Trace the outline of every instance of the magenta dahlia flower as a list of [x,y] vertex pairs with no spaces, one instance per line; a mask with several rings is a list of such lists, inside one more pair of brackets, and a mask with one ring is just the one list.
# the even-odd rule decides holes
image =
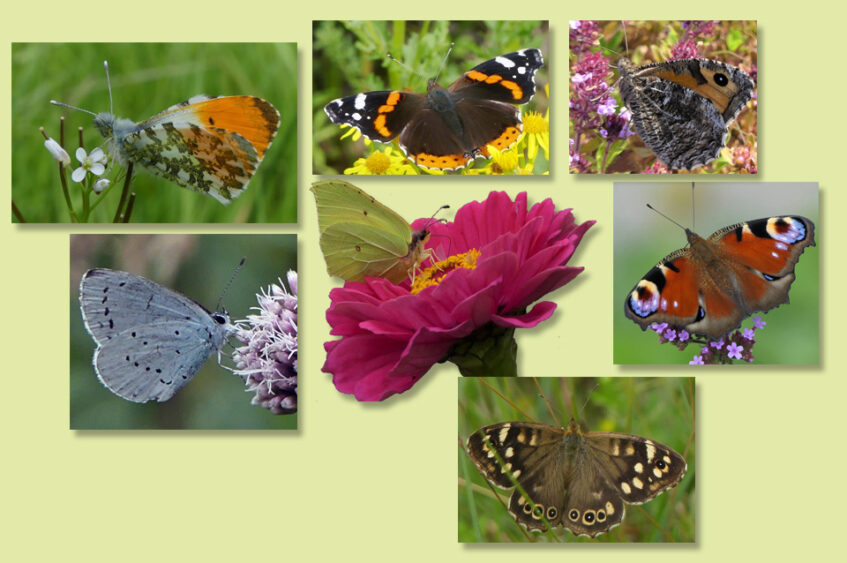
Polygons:
[[537,300],[569,282],[584,269],[566,265],[583,236],[594,221],[576,224],[570,209],[557,212],[550,198],[527,209],[526,193],[519,194],[514,202],[505,192],[492,192],[484,202],[472,202],[459,209],[453,222],[443,224],[421,219],[411,225],[416,229],[426,227],[433,233],[427,244],[439,261],[425,262],[413,285],[408,280],[396,285],[382,278],[369,278],[360,282],[350,282],[330,292],[331,304],[326,316],[334,334],[342,338],[325,343],[327,358],[322,371],[332,374],[337,389],[362,401],[377,401],[408,390],[437,362],[450,361],[458,365],[463,375],[516,375],[516,345],[513,335],[514,329],[532,327],[552,316],[556,303]]

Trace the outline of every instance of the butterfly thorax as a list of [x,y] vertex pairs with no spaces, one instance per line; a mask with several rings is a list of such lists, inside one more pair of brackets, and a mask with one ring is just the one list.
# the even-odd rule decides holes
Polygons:
[[731,298],[741,310],[748,314],[752,312],[747,302],[743,289],[738,285],[737,276],[733,273],[732,268],[723,257],[718,246],[687,229],[686,232],[690,247],[690,259],[699,266],[699,270],[702,274],[701,283],[704,288],[718,288]]
[[113,114],[106,112],[101,112],[94,117],[93,124],[100,134],[105,138],[109,138],[113,136],[116,130],[122,130],[128,127],[135,128],[135,123],[128,119],[115,117]]
[[560,453],[560,463],[564,470],[568,483],[579,460],[584,459],[586,454],[586,450],[585,435],[587,431],[584,425],[578,423],[575,419],[571,419],[568,425],[564,430],[564,434],[562,437],[562,447]]
[[440,86],[433,78],[428,81],[427,94],[427,106],[431,109],[439,114],[447,125],[457,136],[462,137],[464,133],[464,129],[463,124],[456,111],[455,104],[449,92]]
[[[131,131],[137,128],[136,123],[129,119],[125,118],[119,118],[108,112],[101,112],[94,117],[93,124],[100,134],[112,145]],[[122,157],[122,151],[118,150],[113,146],[110,146],[110,152],[113,157],[118,159],[123,166],[127,166]]]
[[428,230],[424,229],[418,231],[414,231],[409,246],[409,251],[405,259],[401,262],[406,265],[408,274],[410,278],[414,279],[416,270],[425,260],[431,256],[431,251],[425,247],[425,245],[431,234]]

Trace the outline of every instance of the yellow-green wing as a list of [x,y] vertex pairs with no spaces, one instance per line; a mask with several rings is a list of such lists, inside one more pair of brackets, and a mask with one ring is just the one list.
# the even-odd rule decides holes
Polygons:
[[410,276],[422,251],[422,243],[418,243],[412,248],[413,233],[408,222],[365,192],[349,183],[341,181],[325,181],[314,184],[311,188],[316,200],[320,234],[320,245],[326,261],[329,274],[351,281],[359,281],[367,277],[382,277],[397,283]]

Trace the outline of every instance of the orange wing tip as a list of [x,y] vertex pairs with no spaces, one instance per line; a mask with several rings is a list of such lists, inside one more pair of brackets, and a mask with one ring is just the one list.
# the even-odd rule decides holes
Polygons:
[[280,113],[272,104],[261,98],[250,96],[225,96],[202,101],[197,103],[193,109],[196,117],[205,127],[217,128],[238,134],[246,139],[256,150],[259,160],[263,158],[278,130],[280,123]]

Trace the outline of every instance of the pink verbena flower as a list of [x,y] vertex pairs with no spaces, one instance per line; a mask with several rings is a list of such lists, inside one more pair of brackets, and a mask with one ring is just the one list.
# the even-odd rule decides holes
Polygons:
[[[426,269],[417,277],[413,288],[408,280],[396,285],[382,278],[368,278],[360,282],[350,282],[330,292],[331,305],[326,314],[333,334],[342,338],[325,343],[327,358],[322,371],[332,374],[337,389],[364,401],[377,401],[410,389],[436,362],[448,360],[458,364],[464,375],[495,375],[515,365],[516,347],[511,331],[535,326],[552,315],[557,305],[549,301],[536,302],[548,293],[570,282],[584,268],[565,266],[593,220],[577,225],[570,210],[556,211],[550,198],[527,209],[526,193],[519,194],[514,201],[504,192],[492,192],[484,202],[471,202],[459,209],[453,222],[429,224],[430,236],[427,246],[439,257],[451,255]],[[482,342],[488,350],[481,358],[477,347],[472,354],[481,364],[472,366],[461,354]],[[422,229],[430,221],[421,219],[412,224],[413,228]]]

